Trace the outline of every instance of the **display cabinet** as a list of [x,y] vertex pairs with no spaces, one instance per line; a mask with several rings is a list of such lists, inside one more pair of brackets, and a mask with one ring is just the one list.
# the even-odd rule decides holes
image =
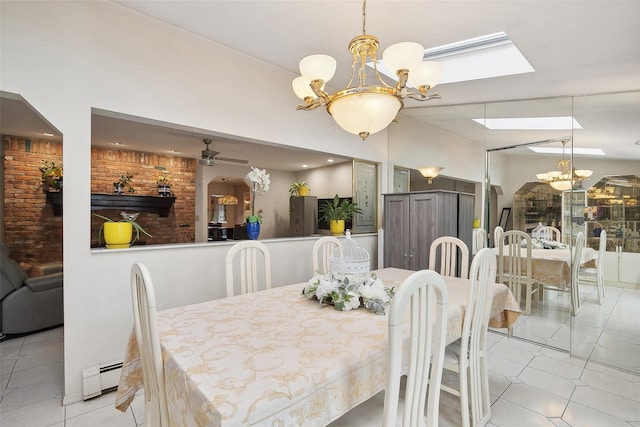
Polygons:
[[587,190],[587,206],[585,210],[587,245],[597,250],[600,232],[605,229],[607,233],[607,251],[605,261],[605,280],[611,280],[628,283],[640,283],[640,270],[637,266],[640,262],[640,177],[632,175],[623,176],[606,176]]
[[572,191],[566,191],[562,193],[562,220],[561,225],[562,241],[565,243],[573,242],[578,232],[582,232],[585,233],[585,208],[587,205],[587,190],[574,190]]
[[513,229],[524,231],[530,233],[539,223],[560,228],[561,216],[561,193],[551,187],[547,183],[533,182],[527,182],[514,194],[514,210]]

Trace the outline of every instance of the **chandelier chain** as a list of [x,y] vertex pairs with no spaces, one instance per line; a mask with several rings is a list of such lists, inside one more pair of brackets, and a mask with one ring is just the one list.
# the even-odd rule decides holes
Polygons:
[[362,34],[365,35],[366,33],[366,0],[363,1],[362,14]]

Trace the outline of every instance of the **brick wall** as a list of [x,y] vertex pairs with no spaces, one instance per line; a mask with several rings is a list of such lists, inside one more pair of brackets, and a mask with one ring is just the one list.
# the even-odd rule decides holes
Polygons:
[[[44,159],[62,162],[62,144],[44,140],[29,140],[21,137],[3,136],[5,151],[5,175],[4,179],[5,199],[5,239],[13,259],[33,263],[62,260],[62,216],[54,216],[53,210],[46,200],[39,169]],[[113,193],[113,182],[122,174],[133,174],[132,184],[136,195],[158,195],[156,181],[163,171],[156,167],[164,167],[171,181],[172,195],[177,198],[167,218],[141,211],[137,220],[153,237],[141,236],[141,240],[148,244],[185,243],[195,242],[195,176],[196,160],[148,153],[92,147],[92,170],[91,193]],[[98,233],[102,220],[92,215],[91,222],[91,246],[98,244]],[[103,210],[95,212],[113,219],[120,219],[120,210]]]
[[5,242],[9,248],[12,259],[29,263],[37,263],[62,260],[62,216],[54,216],[52,207],[47,204],[39,168],[44,160],[62,161],[62,144],[44,140],[27,139],[11,136],[3,136],[5,155],[5,165],[4,188]]

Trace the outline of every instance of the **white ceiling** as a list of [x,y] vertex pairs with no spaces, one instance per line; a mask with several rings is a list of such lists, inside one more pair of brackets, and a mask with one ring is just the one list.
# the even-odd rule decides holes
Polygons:
[[[500,31],[505,31],[536,71],[519,75],[440,85],[436,88],[443,99],[421,103],[409,100],[400,114],[424,121],[482,143],[489,148],[541,140],[562,135],[545,133],[507,132],[499,134],[484,132],[469,121],[484,109],[475,103],[527,99],[540,99],[535,102],[508,104],[502,114],[522,115],[543,114],[558,108],[564,113],[572,111],[570,98],[559,101],[546,98],[640,90],[640,1],[519,1],[441,1],[425,0],[403,1],[372,1],[367,3],[367,32],[378,37],[382,49],[398,41],[417,41],[427,48]],[[338,69],[331,83],[336,90],[349,80],[351,59],[346,47],[350,39],[361,33],[361,1],[177,1],[115,1],[119,5],[211,40],[296,73],[298,61],[309,54],[326,53],[338,59]],[[640,96],[635,93],[615,97],[575,98],[576,116],[585,129],[574,134],[574,146],[602,146],[612,158],[640,159],[640,146],[634,143],[640,139]],[[94,144],[111,143],[114,137],[135,140],[138,148],[147,150],[149,128],[130,126],[128,135],[108,135],[109,121],[121,118],[94,116]],[[254,148],[246,150],[242,142],[214,138],[213,148],[224,157],[247,158],[251,155],[265,155]],[[178,128],[173,130],[172,141],[182,134],[184,153],[198,157],[204,135]],[[504,104],[487,104],[486,112],[497,114]],[[162,138],[154,133],[153,151],[162,148]],[[303,161],[295,152],[287,155],[293,165]],[[6,134],[4,112],[7,102],[2,100],[2,132]],[[314,159],[323,163],[327,157],[322,155]],[[276,160],[284,158],[278,152]]]

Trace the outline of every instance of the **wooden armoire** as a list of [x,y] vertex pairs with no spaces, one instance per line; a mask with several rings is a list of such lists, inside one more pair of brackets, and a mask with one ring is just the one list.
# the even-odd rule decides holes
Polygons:
[[431,243],[437,238],[443,236],[454,236],[465,242],[471,252],[472,244],[474,209],[474,194],[442,190],[405,193],[384,194],[384,267],[393,267],[411,270],[427,269],[429,264],[429,254]]

